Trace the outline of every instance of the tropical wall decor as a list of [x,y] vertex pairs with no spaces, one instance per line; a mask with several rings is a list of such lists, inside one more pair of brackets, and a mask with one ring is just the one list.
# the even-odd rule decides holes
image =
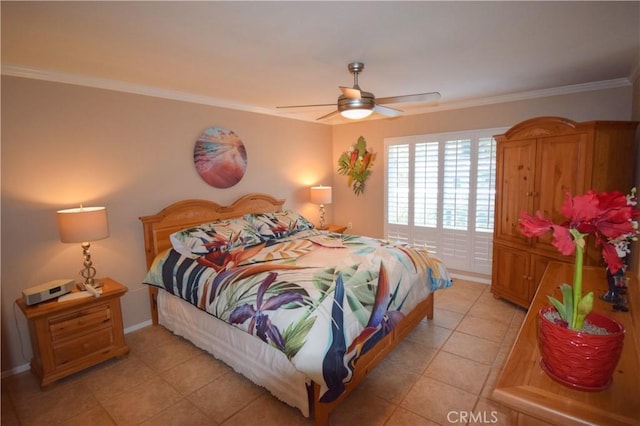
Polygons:
[[366,141],[364,137],[360,135],[356,144],[351,147],[351,149],[342,153],[338,160],[338,172],[342,175],[348,176],[348,186],[352,187],[355,194],[359,195],[363,193],[365,188],[365,183],[371,172],[371,168],[375,159],[376,154],[367,149],[366,145]]
[[228,129],[220,127],[210,127],[203,132],[198,138],[195,144],[194,151],[194,164],[197,172],[204,181],[216,188],[228,188],[233,186],[239,182],[245,174],[247,163],[247,154],[243,143],[239,137],[232,131]]

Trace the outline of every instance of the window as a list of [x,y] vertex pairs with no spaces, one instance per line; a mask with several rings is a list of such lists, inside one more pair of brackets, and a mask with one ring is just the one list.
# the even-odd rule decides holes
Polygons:
[[466,271],[489,274],[491,270],[491,259],[494,212],[496,144],[492,135],[502,133],[507,129],[489,129],[477,131],[393,138],[385,139],[386,163],[386,180],[385,195],[386,203],[385,232],[386,238],[398,240],[425,247],[441,258],[449,267]]

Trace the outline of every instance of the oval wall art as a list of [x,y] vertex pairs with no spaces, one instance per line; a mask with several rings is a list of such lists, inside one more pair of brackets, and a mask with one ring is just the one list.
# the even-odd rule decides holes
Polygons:
[[197,172],[204,181],[216,188],[227,188],[231,187],[239,182],[245,174],[247,163],[247,154],[243,143],[239,137],[231,130],[219,127],[210,127],[201,134],[195,144],[194,151],[194,164]]

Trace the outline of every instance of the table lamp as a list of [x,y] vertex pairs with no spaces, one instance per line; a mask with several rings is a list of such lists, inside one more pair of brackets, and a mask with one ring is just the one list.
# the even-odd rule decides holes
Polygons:
[[322,230],[326,229],[324,204],[331,204],[332,200],[332,188],[329,186],[315,186],[310,188],[310,199],[312,203],[320,205],[320,229]]
[[96,271],[92,264],[90,250],[90,242],[106,238],[109,236],[109,232],[106,209],[105,207],[82,207],[56,211],[61,242],[66,243],[80,243],[83,250],[84,268],[80,273],[84,280],[83,284],[92,286],[97,288],[95,280]]

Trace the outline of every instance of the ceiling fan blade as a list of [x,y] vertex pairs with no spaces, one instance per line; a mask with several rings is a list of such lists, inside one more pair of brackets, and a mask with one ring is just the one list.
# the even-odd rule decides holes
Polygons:
[[279,109],[290,108],[295,108],[312,107],[316,107],[335,106],[336,104],[337,103],[333,103],[329,104],[317,104],[297,105],[281,106],[277,106],[275,107]]
[[431,92],[427,93],[408,95],[379,98],[376,99],[376,103],[381,104],[395,103],[424,102],[436,102],[440,100],[441,96],[440,92]]
[[338,86],[344,95],[345,96],[350,99],[361,99],[361,90],[357,88],[353,87]]
[[334,116],[340,113],[337,110],[322,116],[316,119],[316,121],[326,119]]
[[379,105],[375,104],[373,111],[377,113],[392,117],[398,116],[398,115],[402,114],[403,111],[397,109]]

